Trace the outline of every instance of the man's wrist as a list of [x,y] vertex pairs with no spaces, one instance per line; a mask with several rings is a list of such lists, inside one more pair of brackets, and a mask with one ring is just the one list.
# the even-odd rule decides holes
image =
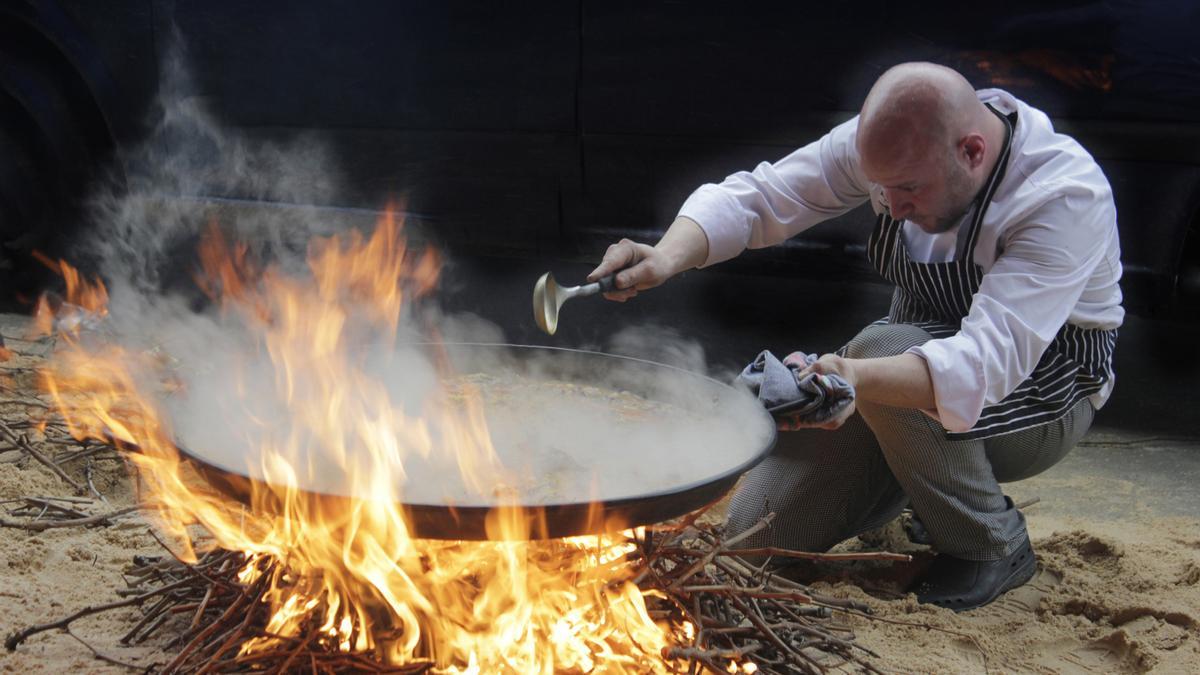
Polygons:
[[853,387],[858,387],[858,374],[856,368],[856,360],[834,355],[836,372]]
[[676,218],[659,242],[655,245],[655,249],[664,255],[672,276],[681,272],[698,267],[706,261],[708,256],[708,238],[702,227],[694,220],[682,216]]

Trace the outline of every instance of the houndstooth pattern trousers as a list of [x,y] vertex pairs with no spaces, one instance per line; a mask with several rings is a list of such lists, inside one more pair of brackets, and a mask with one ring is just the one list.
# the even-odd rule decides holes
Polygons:
[[[747,548],[773,546],[806,551],[825,551],[843,540],[886,524],[909,505],[922,521],[939,551],[970,560],[996,560],[1012,552],[1026,537],[1025,518],[1003,493],[1000,484],[1035,476],[1060,461],[1088,430],[1095,413],[1089,400],[1083,399],[1059,420],[1004,435],[982,439],[949,441],[941,425],[920,411],[859,401],[856,413],[836,432],[815,429],[780,433],[773,453],[746,476],[731,499],[727,528],[730,535],[743,532],[772,510],[777,514],[772,525],[739,545]],[[908,324],[880,324],[868,326],[846,345],[845,357],[868,358],[900,354],[932,338],[925,330]]]

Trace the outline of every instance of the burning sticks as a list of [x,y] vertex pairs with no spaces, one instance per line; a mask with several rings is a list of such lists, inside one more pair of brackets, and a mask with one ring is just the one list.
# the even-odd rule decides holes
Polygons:
[[[11,652],[34,634],[57,629],[69,632],[71,623],[81,618],[126,607],[142,606],[143,617],[119,640],[124,645],[142,644],[155,635],[169,631],[175,633],[162,647],[170,656],[169,662],[150,665],[148,670],[164,673],[253,672],[292,672],[298,670],[317,672],[419,673],[428,670],[428,662],[391,666],[373,660],[370,655],[342,652],[323,644],[319,627],[313,624],[304,636],[292,638],[268,635],[264,628],[270,613],[264,598],[275,562],[263,557],[255,562],[259,578],[246,585],[237,580],[248,560],[240,553],[217,550],[204,555],[195,563],[189,565],[171,557],[135,557],[134,565],[126,577],[127,587],[117,592],[126,598],[106,604],[86,607],[62,619],[24,629],[6,637],[5,646]],[[272,637],[278,646],[270,650],[244,653],[241,648],[253,639]]]
[[[719,526],[690,524],[647,534],[630,563],[654,618],[669,625],[675,635],[687,635],[691,641],[664,649],[661,656],[675,672],[818,673],[840,665],[875,673],[879,655],[854,641],[852,629],[836,620],[846,612],[861,616],[870,611],[862,603],[820,595],[802,584],[767,571],[767,565],[752,565],[740,556],[748,554],[836,561],[849,559],[908,560],[908,556],[884,553],[822,555],[774,549],[733,549],[748,534],[723,540]],[[142,615],[120,640],[123,645],[137,645],[159,635],[165,661],[149,668],[162,673],[251,672],[329,672],[424,673],[434,668],[432,661],[421,660],[398,665],[384,663],[377,654],[349,651],[317,624],[318,611],[299,634],[285,637],[267,631],[270,612],[265,597],[281,563],[268,557],[248,558],[242,553],[214,549],[190,565],[172,556],[135,558],[119,601],[84,608],[60,620],[19,630],[8,637],[4,645],[11,651],[33,635],[50,630],[70,631],[71,623],[82,617],[132,606],[142,607]],[[770,526],[770,515],[755,530]]]

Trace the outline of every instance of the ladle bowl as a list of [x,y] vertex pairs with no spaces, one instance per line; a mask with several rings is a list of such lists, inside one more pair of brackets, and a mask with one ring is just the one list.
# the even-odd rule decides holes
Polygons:
[[609,292],[615,289],[615,273],[602,278],[598,282],[577,286],[567,287],[559,286],[551,272],[546,272],[535,283],[533,295],[533,312],[536,325],[544,332],[553,336],[557,329],[559,313],[563,304],[571,298]]

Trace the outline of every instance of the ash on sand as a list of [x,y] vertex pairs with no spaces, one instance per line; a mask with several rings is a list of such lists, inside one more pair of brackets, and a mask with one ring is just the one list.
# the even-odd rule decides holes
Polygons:
[[[1154,481],[1173,477],[1151,471],[1107,475],[1089,470],[1088,457],[1110,446],[1135,446],[1129,439],[1094,432],[1072,458],[1044,475],[1009,487],[1017,502],[1039,495],[1043,501],[1026,511],[1041,565],[1033,581],[985,608],[961,615],[916,603],[912,597],[891,592],[911,571],[898,568],[846,568],[830,571],[813,587],[820,592],[862,600],[872,606],[879,620],[849,617],[861,644],[882,655],[881,664],[901,672],[1193,672],[1200,661],[1200,522],[1195,509],[1166,509]],[[113,601],[134,555],[163,553],[136,513],[102,527],[53,529],[40,532],[0,527],[0,633],[7,635],[26,626],[58,620],[85,606]],[[12,653],[0,652],[0,673],[126,672],[124,668],[95,658],[87,647],[63,632],[52,631],[33,636]],[[117,642],[139,619],[139,609],[129,608],[86,618],[72,624],[73,633],[107,656],[140,667],[169,660],[157,649],[172,636],[163,634],[136,648],[124,647]],[[26,369],[36,364],[38,348],[14,342],[18,355],[0,365],[0,419],[9,425],[44,416],[45,411],[34,401],[33,378]],[[74,490],[29,456],[0,443],[0,501],[31,496],[71,496]],[[94,513],[116,510],[134,503],[133,489],[120,460],[110,456],[92,461],[92,484],[107,499],[86,508]],[[895,523],[874,535],[842,544],[847,549],[884,548],[921,556],[922,548],[907,544]],[[1200,468],[1200,442],[1175,442],[1179,457],[1195,456],[1193,469]],[[4,335],[22,334],[14,317],[0,321]],[[83,461],[67,465],[68,475],[83,482]],[[66,453],[34,435],[47,452]],[[1112,508],[1087,508],[1092,503]]]

